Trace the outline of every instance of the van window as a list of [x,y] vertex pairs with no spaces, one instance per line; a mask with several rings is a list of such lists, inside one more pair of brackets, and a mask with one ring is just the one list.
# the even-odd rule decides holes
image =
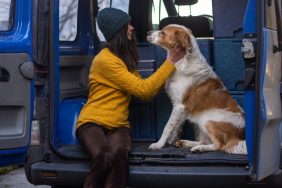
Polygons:
[[76,39],[77,33],[77,26],[78,6],[78,0],[60,0],[59,3],[59,40],[62,41],[73,41]]
[[[129,7],[129,0],[98,0],[98,4],[99,10],[101,10],[108,7],[111,7],[119,9],[127,13],[128,13]],[[105,39],[98,26],[96,22],[97,33],[98,37],[99,37],[100,41],[105,41]]]
[[[206,15],[212,15],[212,0],[198,0],[198,3],[195,4],[190,6],[187,5],[183,6],[176,6],[176,8],[179,14],[179,16],[188,16],[193,15],[191,16]],[[191,9],[191,13],[190,11]]]
[[13,24],[13,1],[15,0],[0,0],[0,31],[7,31],[11,29]]
[[[212,16],[212,0],[197,0],[199,1],[195,4],[190,6],[188,5],[183,5],[181,6],[175,5],[177,11],[179,16],[190,16],[207,15]],[[164,18],[168,17],[163,1],[164,0],[153,0],[152,16],[152,20],[153,28],[158,29],[159,22]]]
[[157,29],[158,29],[158,27],[160,20],[166,17],[168,17],[168,15],[166,11],[164,10],[166,10],[164,5],[163,0],[153,0],[152,15],[152,22],[154,30]]

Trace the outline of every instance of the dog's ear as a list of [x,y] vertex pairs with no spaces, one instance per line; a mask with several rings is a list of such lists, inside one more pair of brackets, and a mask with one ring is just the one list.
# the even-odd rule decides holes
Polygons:
[[192,47],[191,39],[189,33],[186,31],[182,30],[178,30],[177,32],[176,30],[176,36],[178,41],[181,46],[182,47],[186,49],[191,49]]

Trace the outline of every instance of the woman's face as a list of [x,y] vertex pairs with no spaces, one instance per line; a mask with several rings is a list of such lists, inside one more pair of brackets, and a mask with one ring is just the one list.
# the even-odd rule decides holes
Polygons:
[[132,40],[134,28],[132,25],[128,24],[128,28],[127,33],[128,40]]

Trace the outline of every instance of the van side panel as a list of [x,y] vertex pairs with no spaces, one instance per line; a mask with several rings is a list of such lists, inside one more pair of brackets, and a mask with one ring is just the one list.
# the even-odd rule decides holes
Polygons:
[[9,30],[5,31],[0,31],[0,157],[1,159],[0,166],[4,165],[21,164],[24,162],[24,158],[30,139],[30,128],[32,119],[34,102],[33,100],[34,96],[34,84],[33,80],[34,74],[32,40],[32,0],[18,0],[16,1],[11,1],[10,14],[13,16],[13,24]]

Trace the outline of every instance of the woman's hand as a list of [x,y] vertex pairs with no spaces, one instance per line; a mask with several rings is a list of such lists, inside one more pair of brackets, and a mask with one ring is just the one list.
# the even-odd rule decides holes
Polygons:
[[179,46],[175,46],[174,48],[170,50],[168,55],[167,60],[174,64],[179,60],[182,59],[185,54],[185,48],[183,48]]

